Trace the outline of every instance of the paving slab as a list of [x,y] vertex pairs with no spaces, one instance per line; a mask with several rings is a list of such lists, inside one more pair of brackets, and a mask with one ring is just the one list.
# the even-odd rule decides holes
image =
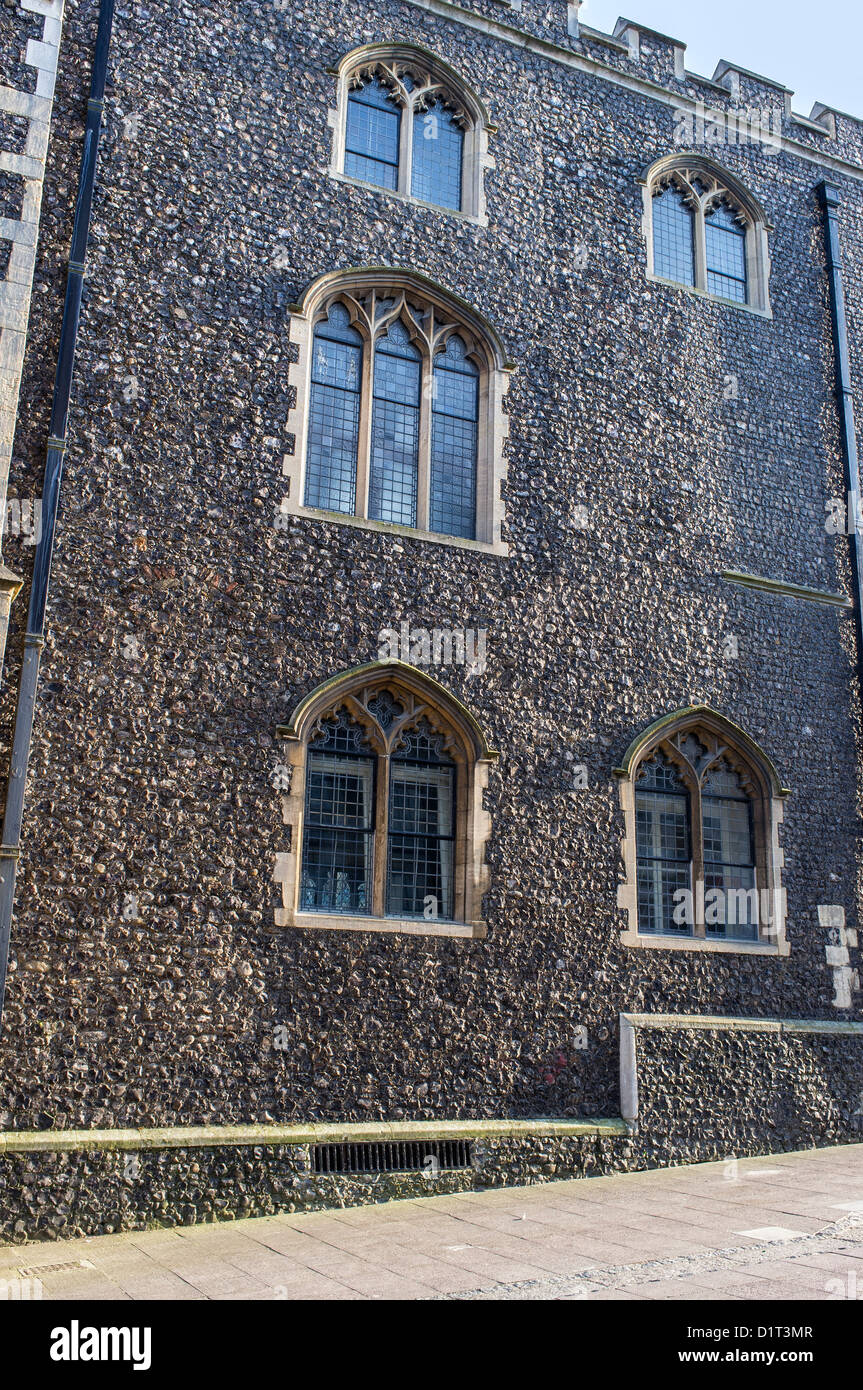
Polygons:
[[47,1300],[381,1300],[762,1301],[863,1299],[863,1144],[737,1161],[729,1177],[729,1160],[689,1167],[458,1194],[442,1194],[317,1213],[286,1213],[219,1224],[0,1247],[0,1281],[39,1278]]

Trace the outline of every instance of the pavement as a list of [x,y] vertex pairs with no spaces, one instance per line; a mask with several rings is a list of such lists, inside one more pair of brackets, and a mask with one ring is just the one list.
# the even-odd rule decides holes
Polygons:
[[449,1300],[720,1301],[863,1300],[863,1144],[741,1160],[454,1195],[441,1195],[317,1213],[288,1214],[223,1223],[0,1248],[0,1297],[57,1300]]

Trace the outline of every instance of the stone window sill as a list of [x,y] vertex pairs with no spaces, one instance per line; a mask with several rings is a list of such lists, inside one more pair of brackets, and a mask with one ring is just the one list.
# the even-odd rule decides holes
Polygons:
[[328,174],[333,180],[365,191],[370,194],[381,195],[423,210],[435,212],[477,226],[488,226],[487,216],[481,218],[458,209],[450,208],[421,199],[394,189],[385,188],[345,174],[340,171],[329,169]]
[[731,953],[762,956],[784,957],[790,955],[790,946],[783,936],[777,942],[755,942],[731,939],[713,940],[701,937],[680,937],[668,935],[639,933],[628,931],[621,934],[622,944],[631,947],[658,950],[683,950],[724,954]]
[[284,514],[336,523],[385,534],[487,553],[507,557],[510,548],[504,542],[495,543],[425,531],[399,524],[359,517],[350,514],[299,505],[291,507]]
[[772,320],[773,316],[771,310],[762,308],[755,305],[724,297],[711,293],[696,286],[692,286],[648,272],[646,277],[649,282],[684,292],[697,298],[711,302],[723,307],[726,307],[752,314],[763,319]]
[[361,931],[390,934],[402,933],[410,935],[483,939],[486,935],[486,928],[484,923],[470,924],[445,921],[432,921],[337,914],[297,912],[293,916],[293,922],[284,924],[306,929],[317,929],[347,931]]

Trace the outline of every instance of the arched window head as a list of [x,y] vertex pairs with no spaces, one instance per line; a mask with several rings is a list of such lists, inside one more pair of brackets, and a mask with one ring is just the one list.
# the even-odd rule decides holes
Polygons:
[[299,349],[295,437],[301,448],[282,511],[346,518],[371,527],[408,528],[430,539],[456,541],[507,553],[500,534],[502,507],[500,493],[506,420],[501,407],[509,370],[496,335],[476,313],[423,278],[404,271],[377,270],[331,275],[311,288],[293,314],[291,334]]
[[743,732],[715,712],[703,707],[670,716],[654,725],[631,746],[618,773],[627,833],[623,848],[628,881],[620,887],[619,904],[628,911],[629,923],[623,939],[628,944],[786,954],[784,890],[781,885],[782,852],[777,841],[784,791],[768,758]]
[[409,932],[416,934],[485,936],[481,898],[486,889],[485,846],[490,826],[481,802],[493,754],[471,714],[437,683],[414,668],[395,661],[361,667],[321,686],[296,707],[290,725],[278,729],[286,754],[281,785],[284,823],[289,827],[290,848],[278,855],[275,877],[282,885],[284,907],[276,913],[277,926]]
[[335,134],[331,172],[485,222],[483,174],[493,163],[487,153],[488,134],[493,130],[484,106],[454,70],[435,55],[413,45],[369,45],[347,56],[339,66],[338,108],[330,114]]
[[648,270],[651,277],[680,284],[708,295],[769,313],[767,222],[758,202],[731,176],[701,157],[681,155],[662,160],[644,175],[645,229],[648,248]]

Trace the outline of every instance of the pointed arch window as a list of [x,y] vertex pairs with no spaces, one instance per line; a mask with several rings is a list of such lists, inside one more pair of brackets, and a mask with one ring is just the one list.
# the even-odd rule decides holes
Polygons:
[[374,353],[369,514],[370,518],[414,527],[417,523],[417,478],[419,455],[420,403],[422,383],[422,361],[419,349],[412,343],[407,328],[396,318],[376,339]]
[[707,281],[707,289],[711,293],[743,303],[747,302],[746,228],[729,204],[724,200],[707,208],[704,215],[705,223],[705,254]]
[[782,852],[777,842],[784,792],[769,761],[751,740],[720,716],[706,708],[698,715],[669,716],[633,744],[618,774],[627,827],[624,854],[628,881],[620,889],[619,902],[629,913],[629,926],[623,940],[632,945],[652,944],[703,949],[753,950],[786,955],[784,890],[781,885]]
[[648,271],[651,276],[691,288],[712,297],[769,313],[768,285],[769,267],[766,218],[755,199],[732,177],[704,158],[680,155],[663,160],[644,177],[646,235],[648,244]]
[[312,358],[307,476],[307,501],[310,506],[349,512],[354,510],[356,494],[356,461],[359,432],[363,338],[350,325],[350,318],[345,306],[335,303],[316,331]]
[[409,528],[431,539],[452,539],[507,553],[500,534],[503,444],[508,427],[502,409],[508,366],[502,362],[499,343],[488,328],[463,305],[451,303],[406,273],[367,272],[363,278],[322,296],[296,322],[309,347],[301,347],[300,372],[308,371],[307,388],[298,390],[300,463],[283,509],[352,517],[371,526]]
[[485,935],[481,899],[486,887],[485,844],[490,822],[481,805],[491,754],[470,715],[429,678],[397,661],[360,669],[317,691],[297,709],[292,725],[278,732],[288,745],[290,793],[283,801],[284,820],[291,829],[292,850],[279,856],[276,877],[284,886],[284,908],[276,912],[279,925],[422,932],[447,935]]
[[330,114],[334,132],[331,174],[351,178],[398,195],[485,222],[484,171],[494,163],[487,151],[488,137],[493,131],[486,109],[457,72],[435,54],[412,44],[377,44],[364,47],[345,57],[339,66],[338,108]]
[[692,208],[687,205],[682,190],[672,184],[654,195],[653,208],[653,230],[654,270],[656,274],[685,285],[695,285],[695,244],[694,231],[695,217]]
[[400,145],[401,111],[393,93],[376,77],[352,90],[348,101],[345,143],[345,173],[372,184],[391,189],[398,188]]
[[455,210],[461,210],[465,136],[463,126],[464,119],[451,110],[440,100],[430,100],[422,110],[415,110],[413,118],[411,193],[417,199]]

